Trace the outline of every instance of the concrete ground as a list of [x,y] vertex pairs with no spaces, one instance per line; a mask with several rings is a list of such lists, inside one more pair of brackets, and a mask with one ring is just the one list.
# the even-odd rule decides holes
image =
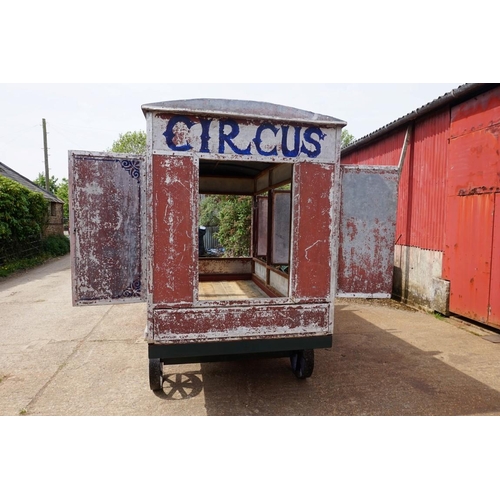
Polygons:
[[451,320],[445,320],[386,301],[341,300],[337,302],[334,348],[316,351],[316,364],[313,376],[305,382],[294,378],[287,359],[272,359],[237,362],[166,366],[164,391],[158,395],[149,390],[147,348],[143,335],[145,320],[145,304],[76,308],[71,305],[70,260],[68,256],[52,261],[36,269],[0,281],[0,415],[395,415],[500,415],[500,344],[494,342],[500,336]]

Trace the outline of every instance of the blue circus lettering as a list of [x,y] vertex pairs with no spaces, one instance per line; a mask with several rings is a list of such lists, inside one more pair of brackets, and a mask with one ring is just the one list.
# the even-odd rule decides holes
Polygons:
[[294,147],[292,150],[288,149],[288,136],[289,126],[282,126],[282,151],[284,156],[288,158],[294,158],[298,156],[300,152],[300,140],[301,126],[294,126]]
[[259,126],[257,130],[256,135],[253,141],[256,147],[258,153],[263,156],[278,156],[276,145],[271,151],[266,151],[261,148],[262,139],[262,135],[263,131],[267,129],[272,131],[275,137],[277,136],[279,129],[268,123],[264,123]]
[[185,144],[179,145],[174,142],[176,135],[174,131],[175,126],[182,122],[186,126],[189,131],[194,124],[194,122],[187,117],[183,116],[179,116],[171,119],[168,123],[166,130],[163,135],[165,136],[167,145],[172,151],[176,151],[183,152],[191,150],[192,146],[186,142]]
[[[225,148],[225,143],[229,146],[234,153],[242,155],[251,155],[251,144],[244,150],[239,148],[234,144],[233,139],[239,135],[240,129],[238,124],[236,121],[227,119],[229,120],[221,120],[219,124],[219,153],[222,154],[226,153]],[[232,129],[229,133],[225,133],[226,126],[228,126]]]
[[309,150],[304,143],[302,143],[301,152],[305,154],[310,158],[314,158],[318,157],[321,152],[321,144],[317,140],[313,139],[312,135],[317,135],[319,140],[323,141],[326,136],[319,127],[311,127],[306,129],[304,133],[304,141],[315,147],[313,150]]
[[201,141],[200,152],[205,153],[210,153],[209,144],[210,136],[209,132],[211,123],[214,120],[210,119],[201,119],[200,121],[202,128]]
[[249,128],[247,124],[240,124],[232,119],[196,118],[185,116],[175,116],[169,120],[164,133],[167,147],[173,152],[184,152],[193,151],[208,154],[235,154],[245,156],[260,156],[271,157],[282,156],[286,158],[297,158],[302,155],[311,159],[319,157],[322,151],[322,143],[327,136],[320,128],[314,126],[306,128],[298,126],[280,125],[274,125],[268,122],[261,123],[255,130],[254,137],[243,142],[240,126]]

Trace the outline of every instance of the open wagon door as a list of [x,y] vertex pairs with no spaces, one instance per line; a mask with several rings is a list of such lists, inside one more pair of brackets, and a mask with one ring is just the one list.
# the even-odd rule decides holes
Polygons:
[[391,297],[393,282],[394,252],[399,172],[398,167],[347,166],[343,165],[340,222],[338,281],[337,297],[387,298]]
[[142,261],[141,204],[144,167],[144,158],[136,155],[69,151],[70,234],[71,238],[72,279],[73,305],[87,305],[144,301],[146,296]]

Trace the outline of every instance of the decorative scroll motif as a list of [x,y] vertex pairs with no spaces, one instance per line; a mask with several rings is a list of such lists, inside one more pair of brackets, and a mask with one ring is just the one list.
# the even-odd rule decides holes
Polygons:
[[132,178],[137,180],[138,183],[140,183],[140,171],[141,161],[139,160],[130,160],[125,159],[121,160],[116,160],[114,161],[119,162],[122,168],[127,171]]
[[140,297],[141,295],[141,276],[139,275],[134,278],[134,279],[132,283],[117,297],[120,298],[127,298]]

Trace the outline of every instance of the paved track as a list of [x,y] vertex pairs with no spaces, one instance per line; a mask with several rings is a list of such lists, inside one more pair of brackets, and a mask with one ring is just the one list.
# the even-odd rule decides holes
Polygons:
[[0,415],[337,415],[467,415],[500,414],[500,345],[484,340],[482,331],[460,327],[427,314],[374,301],[339,301],[336,307],[336,332],[333,349],[316,351],[316,367],[312,378],[302,381],[295,379],[286,359],[187,365],[165,367],[166,380],[163,394],[154,394],[148,387],[147,346],[143,340],[145,321],[145,304],[74,308],[71,304],[69,256],[50,262],[34,270],[0,281]]

